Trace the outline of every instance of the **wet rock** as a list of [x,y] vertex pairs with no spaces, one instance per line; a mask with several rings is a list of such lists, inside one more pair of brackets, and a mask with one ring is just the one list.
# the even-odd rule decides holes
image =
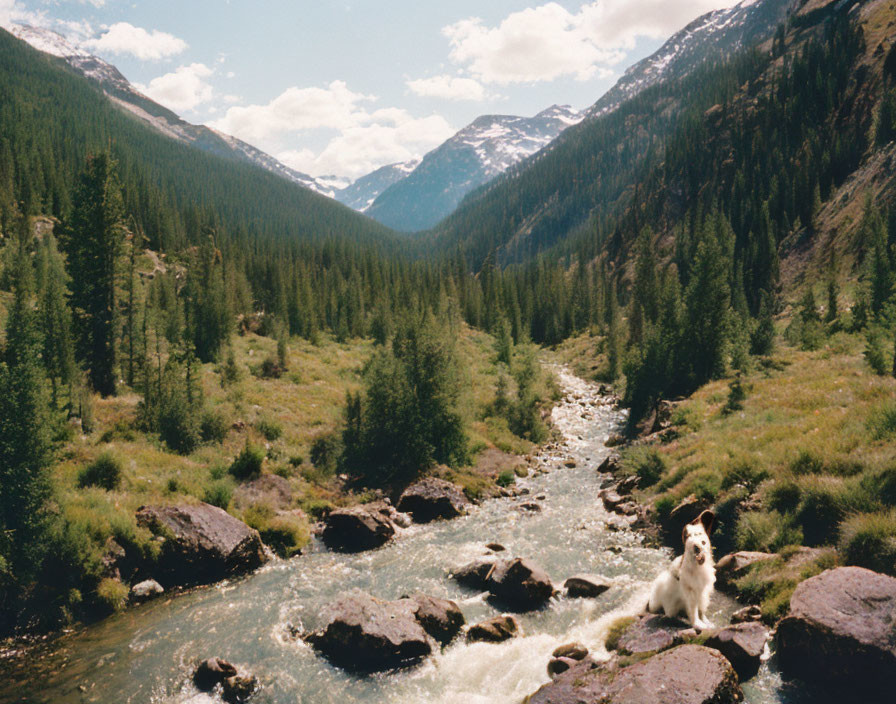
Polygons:
[[683,632],[691,630],[680,620],[657,614],[645,614],[629,625],[618,639],[617,648],[622,653],[633,655],[640,655],[665,650],[681,642]]
[[625,444],[625,438],[617,433],[609,436],[604,445],[611,448],[619,446]]
[[736,673],[728,661],[716,651],[698,645],[684,645],[623,668],[617,660],[601,666],[587,659],[571,667],[525,700],[529,704],[732,704],[743,700]]
[[560,645],[552,652],[552,656],[556,658],[566,657],[578,661],[583,660],[589,653],[588,648],[580,643],[576,642]]
[[609,581],[601,576],[593,575],[579,575],[568,578],[563,585],[567,592],[567,595],[572,598],[595,598],[599,596],[609,589],[611,585]]
[[209,583],[231,576],[252,571],[268,560],[268,555],[258,533],[220,508],[206,504],[175,506],[145,506],[138,509],[136,516],[138,525],[152,532],[162,540],[157,576],[164,587]]
[[544,606],[554,593],[554,588],[549,577],[543,570],[527,559],[517,558],[498,562],[487,578],[487,588],[493,596],[514,610],[527,611]]
[[397,506],[400,511],[410,514],[416,523],[426,523],[440,518],[449,519],[462,515],[470,503],[459,486],[438,478],[430,477],[417,482],[408,487],[400,497]]
[[226,678],[237,676],[237,670],[232,664],[218,657],[212,657],[201,662],[194,672],[193,677],[194,684],[200,691],[211,691],[217,684],[222,683]]
[[874,693],[893,692],[896,688],[896,579],[858,567],[843,567],[826,571],[799,584],[791,598],[789,614],[778,624],[776,635],[778,661],[783,672],[811,682],[849,691],[855,702]]
[[506,550],[504,546],[499,543],[488,543],[485,547],[489,550],[493,552],[502,552]]
[[429,635],[442,645],[447,645],[457,636],[465,623],[465,619],[460,609],[454,601],[432,597],[421,594],[416,594],[407,598],[416,605],[415,618]]
[[632,492],[638,488],[641,479],[636,475],[630,475],[620,481],[616,487],[617,493],[623,496],[628,496],[632,494]]
[[222,698],[228,704],[243,704],[249,700],[258,688],[258,682],[256,677],[250,675],[248,676],[237,676],[229,677],[223,681]]
[[567,671],[572,667],[578,664],[578,661],[568,657],[554,657],[549,662],[547,668],[547,673],[552,678],[562,673]]
[[539,512],[543,509],[538,503],[530,501],[519,504],[518,508],[523,511],[532,512]]
[[770,632],[760,623],[753,622],[739,624],[722,629],[707,639],[705,645],[722,653],[732,665],[742,682],[755,676],[759,669],[762,655]]
[[734,582],[745,574],[751,566],[758,563],[776,559],[777,555],[761,552],[740,551],[726,555],[720,559],[716,565],[716,586],[721,590],[734,590]]
[[479,559],[451,571],[450,577],[463,586],[473,589],[483,590],[487,589],[487,581],[489,575],[496,564],[495,559]]
[[395,526],[381,506],[364,505],[334,510],[326,517],[322,538],[325,544],[332,549],[345,552],[358,552],[381,547],[395,535]]
[[418,605],[409,599],[394,601],[384,601],[363,593],[355,593],[339,600],[327,608],[330,614],[325,626],[320,630],[305,636],[306,641],[332,662],[348,670],[365,671],[380,671],[415,663],[432,653],[435,643],[416,618]]
[[496,643],[505,641],[520,634],[520,627],[519,623],[515,617],[508,615],[503,615],[479,623],[470,627],[466,636],[468,641],[473,642],[485,642]]
[[576,461],[570,458],[571,459],[567,459],[564,463],[564,467],[569,468],[575,468],[577,465]]
[[731,623],[734,624],[760,621],[762,617],[761,608],[757,605],[750,605],[737,610],[731,617]]
[[132,586],[131,591],[131,599],[136,602],[143,602],[160,595],[164,593],[164,588],[156,581],[152,579],[148,579]]
[[604,506],[608,511],[615,512],[618,507],[627,500],[618,494],[615,489],[611,488],[600,491],[599,495],[602,501]]

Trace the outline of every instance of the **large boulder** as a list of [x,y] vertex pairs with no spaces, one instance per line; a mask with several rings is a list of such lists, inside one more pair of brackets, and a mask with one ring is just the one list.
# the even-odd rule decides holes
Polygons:
[[749,679],[757,674],[769,635],[768,631],[761,623],[753,622],[746,622],[724,628],[708,638],[705,643],[707,647],[717,650],[723,654],[733,666],[741,682]]
[[791,598],[789,615],[779,623],[776,634],[777,654],[782,671],[814,683],[846,690],[854,697],[873,697],[876,693],[889,692],[890,698],[896,689],[896,579],[858,567],[843,567],[826,571],[799,584]]
[[372,504],[348,508],[336,509],[327,516],[322,534],[322,538],[326,545],[332,549],[344,552],[358,552],[381,547],[395,535],[395,526],[386,508]]
[[457,636],[465,623],[465,619],[460,609],[454,601],[432,597],[421,594],[415,594],[407,598],[416,605],[415,618],[429,635],[442,645],[446,645]]
[[613,648],[625,654],[636,655],[642,655],[665,650],[680,643],[685,639],[692,636],[696,638],[696,633],[682,621],[659,614],[645,614],[631,623],[617,638]]
[[445,519],[454,518],[463,514],[470,503],[459,486],[442,479],[431,477],[419,481],[408,487],[402,494],[397,505],[398,510],[410,514],[416,523],[427,523],[440,518]]
[[413,600],[384,601],[362,593],[355,593],[341,599],[329,607],[329,618],[321,630],[305,636],[305,640],[335,664],[348,670],[365,671],[380,671],[416,663],[433,652],[435,643],[416,617],[419,606]]
[[601,667],[587,658],[559,675],[551,682],[526,699],[526,704],[729,704],[742,701],[743,697],[735,671],[725,658],[716,651],[698,645],[683,645],[627,667],[621,667],[617,660]]
[[159,583],[152,579],[147,579],[132,586],[130,591],[131,599],[138,603],[150,600],[164,593],[164,589]]
[[202,661],[194,672],[193,677],[194,684],[200,691],[210,691],[217,685],[224,682],[225,679],[237,676],[237,669],[230,663],[218,657],[214,657]]
[[157,576],[162,585],[168,587],[209,583],[234,575],[245,573],[255,569],[267,561],[268,555],[258,533],[220,508],[206,504],[173,506],[145,506],[138,509],[136,516],[137,523],[162,539]]
[[450,574],[451,578],[463,586],[471,589],[486,590],[488,585],[488,578],[497,563],[493,557],[489,559],[477,559],[463,566],[453,569]]
[[513,610],[525,611],[539,608],[545,605],[555,593],[551,580],[543,570],[527,559],[517,558],[511,560],[499,561],[489,575],[487,581],[488,590],[498,600]]

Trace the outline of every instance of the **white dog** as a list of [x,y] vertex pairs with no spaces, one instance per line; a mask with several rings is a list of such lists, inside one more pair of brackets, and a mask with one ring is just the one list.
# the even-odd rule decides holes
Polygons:
[[684,554],[675,558],[670,567],[656,578],[652,585],[648,608],[651,613],[658,613],[661,609],[671,618],[683,613],[694,629],[703,630],[713,627],[706,615],[715,580],[715,570],[709,537],[715,517],[712,511],[704,511],[698,518],[686,525],[682,533],[684,545]]

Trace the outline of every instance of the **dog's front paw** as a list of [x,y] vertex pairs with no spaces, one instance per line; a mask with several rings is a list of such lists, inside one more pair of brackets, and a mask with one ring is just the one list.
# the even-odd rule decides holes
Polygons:
[[694,628],[701,632],[707,630],[713,629],[714,625],[711,621],[701,619],[697,619],[694,624]]

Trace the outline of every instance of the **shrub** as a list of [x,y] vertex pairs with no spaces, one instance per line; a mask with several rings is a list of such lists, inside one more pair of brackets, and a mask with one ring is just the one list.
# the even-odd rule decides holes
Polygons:
[[885,505],[891,507],[896,506],[896,464],[870,475],[865,476],[861,481],[862,487],[871,495],[877,498]]
[[206,488],[202,498],[205,503],[227,510],[232,500],[233,489],[230,483],[224,480],[220,480],[213,483]]
[[816,475],[824,473],[825,468],[822,460],[818,456],[811,452],[806,450],[801,450],[796,458],[791,462],[790,468],[794,475]]
[[739,374],[730,384],[728,397],[725,405],[723,408],[723,414],[730,414],[738,411],[743,410],[745,401],[747,397],[747,387],[743,382]]
[[326,472],[331,472],[335,470],[340,453],[342,448],[339,435],[335,433],[327,433],[319,436],[314,440],[309,453],[311,462],[315,467]]
[[639,477],[641,487],[649,487],[658,483],[667,470],[667,465],[663,456],[654,448],[642,447],[636,447],[626,452],[622,462],[624,469]]
[[817,546],[831,542],[836,535],[837,525],[845,514],[844,500],[845,489],[842,480],[831,477],[819,477],[815,481],[807,482],[803,488],[801,500],[795,512],[795,518],[803,530],[806,545]]
[[258,420],[255,425],[256,429],[261,433],[264,438],[270,442],[278,440],[283,435],[283,429],[281,424],[277,421],[273,419],[264,417]]
[[242,481],[256,477],[260,475],[265,457],[264,451],[251,443],[247,439],[246,444],[241,452],[234,460],[229,469],[229,473],[238,480]]
[[896,435],[896,402],[890,401],[876,408],[869,417],[867,422],[867,426],[873,437],[876,440],[888,439]]
[[294,455],[289,457],[288,462],[292,467],[297,468],[301,466],[304,462],[304,457],[300,455]]
[[118,579],[106,578],[101,580],[97,588],[97,598],[98,602],[102,608],[108,611],[116,612],[122,610],[126,605],[129,594],[129,588]]
[[260,536],[265,544],[269,546],[279,556],[285,558],[293,556],[310,542],[310,529],[305,519],[293,514],[281,514],[270,519],[259,531]]
[[876,326],[868,330],[864,355],[869,365],[874,372],[879,375],[887,375],[891,373],[892,369],[892,361],[889,352],[889,338]]
[[794,511],[799,504],[802,493],[800,486],[791,479],[783,479],[771,485],[766,494],[766,500],[770,508],[783,513],[789,513]]
[[220,443],[224,441],[230,429],[231,423],[220,409],[210,410],[203,413],[200,425],[200,431],[201,437],[204,442],[215,443]]
[[110,491],[115,490],[120,486],[123,470],[120,459],[108,452],[104,452],[94,461],[80,471],[78,477],[78,486],[82,488],[89,487],[98,487]]
[[327,516],[334,507],[333,503],[327,499],[317,498],[311,498],[302,502],[302,508],[313,520],[320,520]]
[[275,356],[268,356],[262,363],[259,374],[262,378],[269,379],[279,379],[285,371]]
[[658,520],[662,523],[667,522],[672,512],[676,505],[676,501],[673,496],[665,495],[657,499],[654,505]]
[[859,566],[896,576],[896,509],[885,512],[857,515],[845,520],[840,529],[839,549],[846,564]]
[[496,480],[497,485],[501,487],[505,487],[509,486],[515,482],[515,473],[511,470],[503,470],[499,475]]
[[166,485],[166,493],[171,494],[176,494],[181,490],[181,486],[177,479],[172,477],[167,480]]
[[769,477],[769,472],[750,461],[742,460],[733,464],[729,469],[725,475],[722,482],[722,489],[728,489],[735,486],[740,486],[744,487],[750,491],[754,491],[763,481]]
[[792,523],[776,511],[769,512],[749,511],[741,514],[737,521],[735,532],[735,539],[738,549],[751,551],[776,552],[787,545],[798,544],[802,541],[802,534],[798,528],[793,527]]

